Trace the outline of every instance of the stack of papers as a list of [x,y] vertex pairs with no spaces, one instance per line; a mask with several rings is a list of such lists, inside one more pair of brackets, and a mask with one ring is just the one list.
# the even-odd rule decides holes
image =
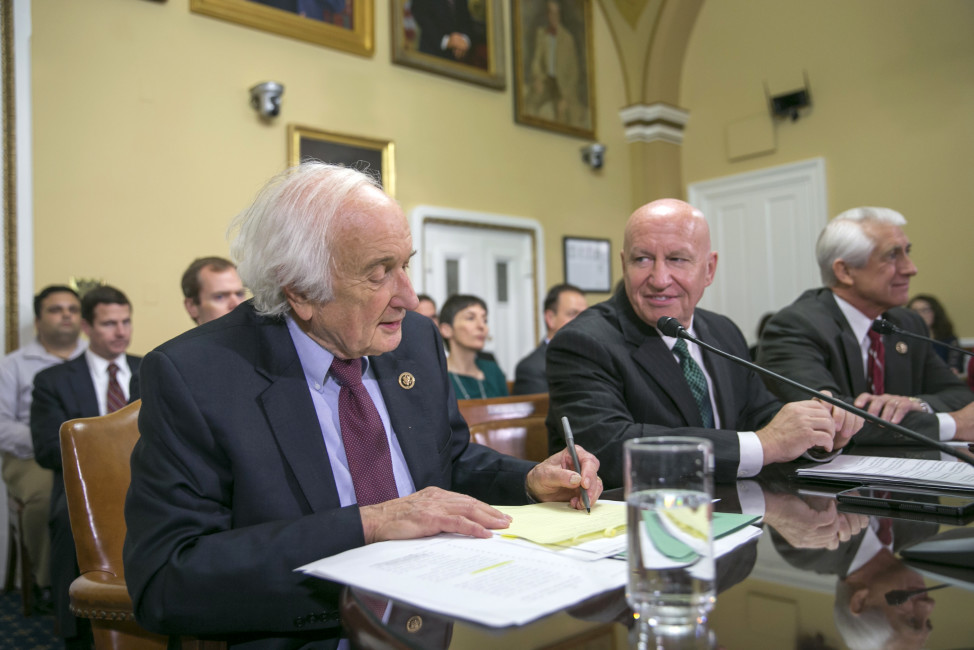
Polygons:
[[[597,502],[589,514],[569,508],[564,504],[536,504],[529,506],[497,508],[514,516],[511,526],[487,540],[445,533],[431,538],[382,542],[354,549],[298,568],[303,573],[370,591],[426,610],[495,627],[519,625],[570,607],[600,593],[626,585],[629,565],[619,559],[626,549],[625,503]],[[757,517],[714,513],[714,528],[729,533],[714,542],[715,557],[722,555],[760,535],[762,529],[748,525]]]
[[827,463],[798,469],[796,473],[800,478],[810,478],[819,480],[861,484],[865,483],[920,487],[936,487],[954,490],[974,491],[974,467],[962,462],[898,458],[872,457],[849,455],[841,455]]

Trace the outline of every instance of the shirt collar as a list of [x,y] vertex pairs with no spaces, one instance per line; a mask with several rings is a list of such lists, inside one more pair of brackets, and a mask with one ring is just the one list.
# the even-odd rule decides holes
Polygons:
[[[24,354],[25,358],[43,359],[52,358],[62,358],[47,352],[39,340],[35,338],[23,346]],[[87,348],[87,341],[79,338],[74,349],[67,359],[73,359],[83,353]]]
[[848,302],[833,292],[833,296],[839,308],[850,326],[857,341],[861,343],[865,340],[874,320],[870,318]]
[[99,375],[107,373],[108,368],[111,363],[115,363],[120,368],[128,369],[125,353],[119,355],[113,359],[107,360],[93,352],[88,347],[84,353],[89,367],[92,372]]
[[[288,315],[285,320],[307,380],[314,389],[320,390],[328,379],[328,373],[335,355],[320,345],[304,332],[296,322]],[[369,357],[363,357],[363,376],[367,374],[370,364]]]
[[[659,335],[663,340],[666,345],[667,345],[668,349],[672,351],[675,344],[678,339],[676,337],[672,337],[662,334],[658,329],[654,327]],[[693,325],[693,316],[691,316],[690,326],[686,329],[689,334],[695,338],[696,338],[696,334]]]

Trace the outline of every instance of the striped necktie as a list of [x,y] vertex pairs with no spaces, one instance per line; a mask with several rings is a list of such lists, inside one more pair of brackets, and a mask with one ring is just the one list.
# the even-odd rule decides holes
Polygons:
[[108,367],[109,379],[106,402],[106,413],[112,413],[124,407],[127,402],[125,395],[117,378],[119,367],[113,362]]

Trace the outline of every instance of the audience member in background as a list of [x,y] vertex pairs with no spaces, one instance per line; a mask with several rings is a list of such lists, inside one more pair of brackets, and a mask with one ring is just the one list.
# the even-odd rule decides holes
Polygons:
[[69,585],[79,575],[64,488],[59,431],[62,423],[71,419],[98,416],[110,413],[139,398],[139,366],[142,358],[126,354],[132,333],[131,306],[125,294],[112,286],[99,286],[85,293],[81,301],[81,327],[89,342],[86,352],[71,360],[39,372],[35,378],[30,420],[32,439],[38,464],[54,471],[50,511],[52,589],[58,626],[67,648],[90,648],[92,643],[88,619],[75,618],[69,609]]
[[[941,303],[934,296],[927,294],[918,294],[910,300],[907,307],[918,313],[924,321],[932,338],[947,345],[959,347],[960,343],[954,332],[953,324]],[[933,349],[955,374],[963,374],[965,356],[960,352],[949,349],[945,347],[934,345]]]
[[515,375],[515,382],[512,393],[518,395],[549,392],[546,374],[545,356],[548,344],[557,331],[587,308],[588,304],[581,289],[571,284],[564,283],[550,287],[544,302],[544,317],[547,330],[546,338],[528,355],[517,364]]
[[495,362],[478,356],[488,338],[487,307],[483,300],[475,296],[458,294],[447,299],[440,312],[439,330],[449,349],[448,366],[449,374],[457,399],[468,399],[507,396],[508,392],[505,375]]
[[81,304],[76,291],[66,286],[53,285],[45,288],[34,297],[34,306],[36,338],[0,360],[0,450],[3,460],[2,475],[9,494],[23,503],[22,522],[26,551],[31,563],[37,596],[36,610],[43,614],[50,612],[50,542],[48,523],[52,485],[52,472],[36,463],[30,428],[30,413],[34,377],[39,372],[83,354],[87,344],[79,339],[81,327]]
[[417,297],[419,302],[417,307],[414,311],[429,318],[438,325],[439,321],[438,320],[435,301],[429,295],[423,294],[419,294]]
[[246,292],[235,267],[231,261],[220,257],[203,257],[195,260],[184,272],[181,283],[184,296],[184,305],[190,316],[198,326],[215,319],[231,311],[246,298]]
[[[974,441],[974,395],[933,351],[933,344],[898,334],[880,335],[871,329],[872,322],[881,316],[894,325],[915,334],[926,335],[926,328],[918,314],[902,307],[908,302],[910,280],[918,271],[910,257],[911,242],[902,229],[907,220],[899,213],[888,208],[860,207],[844,211],[829,222],[817,239],[816,255],[824,287],[805,291],[795,302],[777,312],[766,327],[759,346],[759,364],[816,390],[825,390],[884,419],[935,440]],[[867,422],[854,440],[859,444],[913,444],[911,438]],[[785,401],[804,397],[799,391],[778,382],[768,382],[769,388]]]

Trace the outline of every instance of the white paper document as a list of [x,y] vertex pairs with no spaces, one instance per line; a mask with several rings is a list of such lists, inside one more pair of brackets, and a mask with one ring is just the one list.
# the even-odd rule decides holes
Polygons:
[[796,473],[799,477],[850,482],[947,488],[948,489],[969,491],[974,490],[974,467],[962,462],[899,458],[869,457],[850,455],[841,455],[827,463],[798,469]]
[[498,537],[483,539],[444,534],[432,538],[382,542],[354,549],[301,567],[297,570],[313,576],[351,585],[435,612],[496,627],[519,625],[571,606],[592,596],[625,585],[627,578],[627,562],[611,559],[583,562],[547,550],[509,542]]

